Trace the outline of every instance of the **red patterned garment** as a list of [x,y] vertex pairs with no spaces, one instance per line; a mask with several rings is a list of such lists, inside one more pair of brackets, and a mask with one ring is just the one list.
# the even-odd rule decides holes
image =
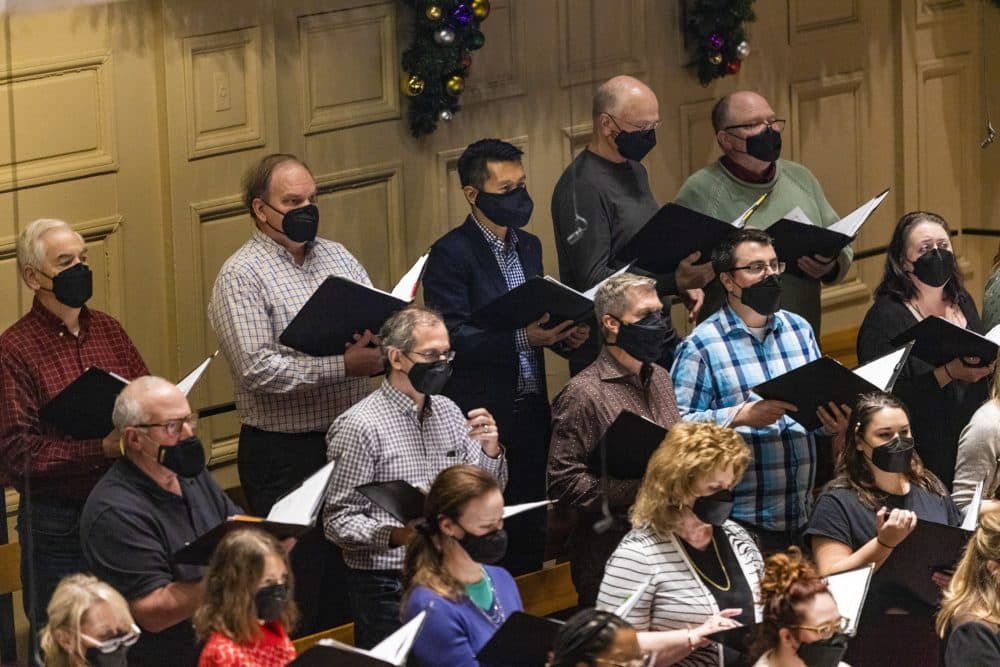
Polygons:
[[285,630],[279,621],[261,625],[262,634],[260,638],[252,643],[238,643],[216,631],[211,634],[200,656],[198,667],[283,667],[295,659],[296,655],[294,647]]
[[27,453],[31,452],[32,494],[83,502],[112,461],[103,456],[100,439],[75,440],[40,422],[38,415],[40,409],[92,365],[129,379],[149,374],[146,365],[125,331],[115,319],[104,313],[84,307],[79,316],[80,331],[75,337],[57,316],[35,299],[31,310],[0,335],[0,485],[14,485],[19,492],[23,490],[24,470]]

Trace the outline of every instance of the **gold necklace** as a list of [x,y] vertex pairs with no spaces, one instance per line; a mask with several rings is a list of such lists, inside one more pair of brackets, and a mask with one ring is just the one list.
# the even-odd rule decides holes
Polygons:
[[722,592],[728,592],[731,587],[731,581],[720,554],[715,538],[713,533],[711,541],[718,562],[725,578],[724,586],[715,582],[702,571],[688,552],[689,559],[695,570],[705,582]]

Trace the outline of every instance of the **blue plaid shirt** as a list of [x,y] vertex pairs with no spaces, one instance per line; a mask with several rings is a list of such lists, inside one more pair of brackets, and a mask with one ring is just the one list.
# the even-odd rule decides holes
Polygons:
[[[507,288],[511,290],[523,284],[526,280],[517,250],[519,241],[515,229],[509,227],[506,240],[500,238],[481,224],[473,215],[473,219],[484,237],[497,262]],[[526,329],[522,328],[514,331],[514,340],[519,362],[516,395],[522,395],[542,392],[538,380],[541,372],[533,350],[528,340]]]
[[[763,340],[759,341],[729,305],[725,304],[720,310],[705,320],[678,346],[672,369],[672,377],[679,411],[683,421],[727,423],[746,400],[760,399],[750,389],[820,357],[820,353],[811,326],[801,316],[781,310],[768,320]],[[811,506],[811,491],[815,476],[815,442],[813,436],[795,421],[786,416],[764,428],[740,427],[736,429],[751,447],[751,462],[735,490],[736,497],[732,517],[767,530],[793,530],[806,524]]]

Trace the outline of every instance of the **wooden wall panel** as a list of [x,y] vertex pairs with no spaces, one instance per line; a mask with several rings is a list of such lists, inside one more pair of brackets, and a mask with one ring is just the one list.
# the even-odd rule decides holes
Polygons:
[[686,104],[679,105],[680,123],[680,155],[682,174],[691,174],[718,158],[721,154],[715,135],[711,119],[711,111],[715,104],[715,100],[710,99]]
[[559,81],[562,86],[599,82],[617,74],[636,74],[647,70],[646,4],[642,2],[618,3],[611,12],[608,5],[594,0],[560,0],[558,27],[560,64]]
[[519,5],[511,0],[498,0],[491,3],[490,16],[481,25],[486,41],[489,57],[480,57],[481,52],[472,53],[473,64],[466,82],[466,88],[461,99],[464,106],[492,100],[522,95],[525,91],[526,67],[523,45],[523,22],[519,12]]
[[797,42],[809,38],[818,33],[860,24],[860,13],[859,0],[789,0],[789,38],[791,42]]

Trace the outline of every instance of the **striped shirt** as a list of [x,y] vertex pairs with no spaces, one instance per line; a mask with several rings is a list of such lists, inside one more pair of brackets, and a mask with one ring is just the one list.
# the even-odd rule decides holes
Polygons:
[[[720,610],[715,598],[698,575],[675,534],[662,536],[647,528],[636,528],[626,535],[607,563],[596,606],[600,609],[612,610],[621,604],[651,576],[652,580],[633,608],[625,617],[638,632],[684,629],[698,625]],[[722,525],[743,574],[756,602],[760,595],[760,580],[763,573],[763,559],[755,544],[745,530],[733,521],[727,521]],[[676,664],[686,667],[722,665],[723,650],[720,644],[714,643],[695,651]],[[757,623],[762,619],[761,607],[754,602],[754,617]]]
[[[672,370],[672,377],[679,410],[683,421],[727,423],[747,400],[760,399],[755,395],[751,398],[752,388],[818,358],[820,353],[810,325],[799,316],[782,309],[768,320],[762,340],[758,340],[730,306],[726,305],[703,322],[678,346]],[[752,457],[749,467],[735,489],[736,498],[731,517],[768,530],[794,530],[807,523],[811,502],[811,492],[815,476],[815,444],[813,436],[787,415],[776,422],[761,428],[740,427],[736,429],[752,448]]]
[[[473,214],[473,219],[484,237],[497,262],[507,288],[511,290],[523,284],[526,280],[517,250],[519,241],[515,229],[508,227],[507,240],[501,239],[480,223]],[[518,354],[518,373],[516,389],[516,395],[542,393],[538,378],[541,376],[541,370],[533,350],[529,342],[526,329],[522,328],[514,331],[515,348]]]
[[401,570],[405,551],[402,547],[390,548],[389,537],[392,529],[401,525],[395,518],[356,491],[355,487],[372,482],[405,481],[426,492],[439,472],[456,464],[474,464],[495,475],[504,487],[507,477],[507,463],[503,454],[495,459],[485,455],[478,441],[469,438],[466,418],[453,400],[441,395],[427,396],[421,421],[415,402],[387,382],[337,419],[327,434],[328,460],[335,461],[323,514],[324,531],[328,538],[342,548],[346,564],[351,568],[365,570]]
[[314,357],[282,345],[277,339],[321,283],[330,275],[342,276],[366,285],[372,285],[362,265],[340,244],[319,237],[308,248],[304,262],[300,267],[289,252],[258,229],[239,250],[225,262],[216,280],[208,310],[209,319],[223,353],[228,359],[235,386],[235,399],[242,423],[265,430],[288,433],[326,431],[336,417],[371,391],[368,378],[346,377],[343,356]]

